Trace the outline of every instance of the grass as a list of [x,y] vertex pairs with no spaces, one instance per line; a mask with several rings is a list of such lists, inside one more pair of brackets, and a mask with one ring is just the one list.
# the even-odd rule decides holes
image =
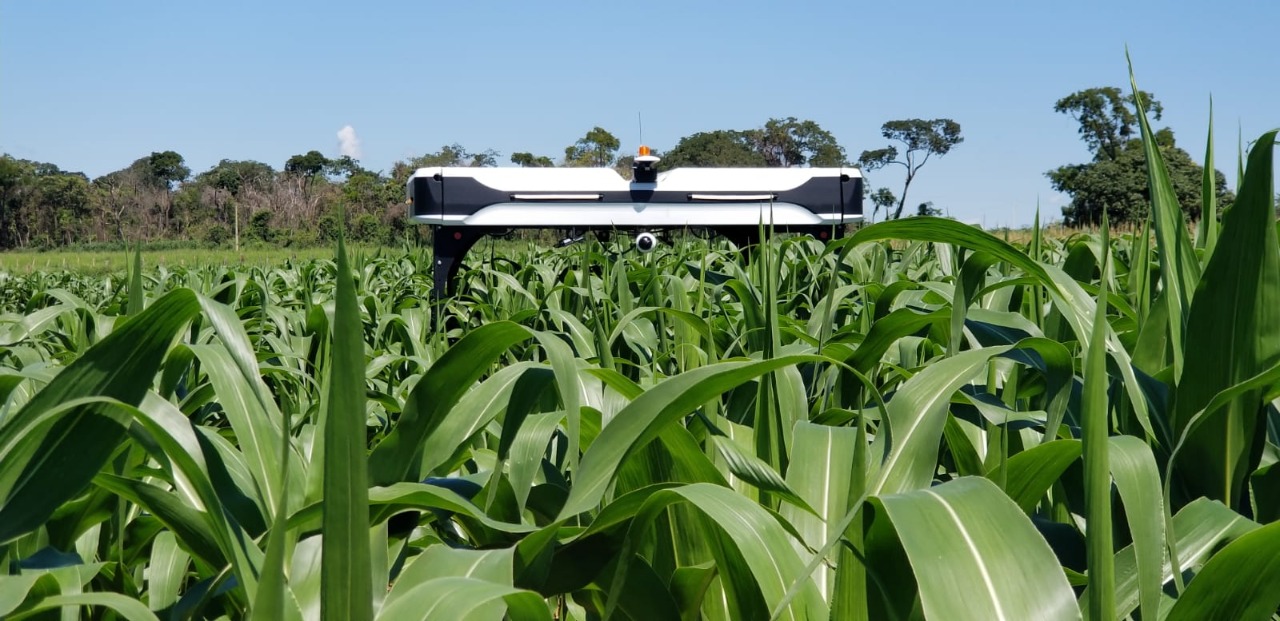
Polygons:
[[[261,267],[280,265],[288,261],[307,261],[333,257],[332,248],[317,247],[304,249],[266,248],[245,249],[238,253],[224,248],[143,251],[143,263],[154,267],[179,268],[195,268],[211,265]],[[100,275],[124,272],[132,258],[132,253],[99,251],[81,252],[52,250],[48,251],[12,251],[0,252],[0,272],[23,274],[35,272],[65,271],[89,275]],[[362,250],[374,250],[371,246]]]

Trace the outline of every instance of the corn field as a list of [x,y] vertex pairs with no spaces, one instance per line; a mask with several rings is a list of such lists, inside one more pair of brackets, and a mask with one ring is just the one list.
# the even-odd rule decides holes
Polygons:
[[53,272],[0,276],[0,613],[6,619],[947,619],[1274,619],[1280,602],[1280,248],[1272,206],[1275,132],[1263,135],[1249,153],[1234,207],[1189,234],[1152,141],[1147,142],[1154,216],[1140,231],[1112,237],[1108,231],[1013,244],[945,218],[913,218],[870,225],[833,244],[782,235],[742,250],[722,240],[681,239],[651,254],[634,254],[624,242],[589,241],[563,249],[477,246],[455,298],[432,302],[429,252],[358,253],[273,267],[149,269],[137,259],[124,278]]

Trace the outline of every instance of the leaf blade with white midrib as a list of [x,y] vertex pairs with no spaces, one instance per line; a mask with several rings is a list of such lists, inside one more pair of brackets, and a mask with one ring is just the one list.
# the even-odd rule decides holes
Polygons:
[[1053,553],[1026,516],[987,479],[966,477],[928,489],[878,497],[875,501],[881,505],[894,526],[916,576],[923,610],[927,618],[962,620],[1080,619],[1080,610]]

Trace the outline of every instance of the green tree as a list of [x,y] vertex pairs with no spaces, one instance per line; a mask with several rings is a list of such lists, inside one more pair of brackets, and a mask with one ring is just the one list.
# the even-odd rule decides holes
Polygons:
[[[1079,133],[1096,159],[1115,159],[1130,139],[1135,138],[1138,131],[1138,120],[1132,95],[1125,96],[1120,88],[1112,87],[1100,87],[1077,91],[1059,100],[1054,107],[1055,112],[1068,114],[1079,123]],[[1160,120],[1164,108],[1151,93],[1140,92],[1151,120]]]
[[763,128],[752,130],[746,133],[755,150],[763,157],[767,166],[776,167],[787,167],[808,165],[816,167],[837,167],[845,165],[846,155],[844,150],[830,133],[811,120],[800,121],[793,117],[782,119],[769,119]]
[[157,187],[161,187],[168,191],[172,191],[176,184],[186,180],[192,172],[185,164],[183,156],[171,150],[161,152],[152,152],[148,157],[141,160],[145,169],[147,179]]
[[[1145,157],[1139,134],[1138,110],[1133,97],[1114,87],[1098,87],[1075,92],[1059,100],[1053,109],[1057,112],[1069,115],[1080,124],[1078,132],[1092,155],[1091,162],[1061,166],[1046,173],[1054,189],[1069,195],[1072,201],[1063,209],[1064,221],[1069,227],[1100,224],[1104,209],[1112,222],[1137,222],[1147,217],[1149,210],[1149,181]],[[1155,132],[1154,139],[1164,159],[1180,205],[1191,219],[1199,219],[1202,211],[1203,168],[1184,150],[1176,146],[1173,132],[1165,127]],[[1227,208],[1235,197],[1226,189],[1225,175],[1215,170],[1215,178],[1219,208]],[[1140,92],[1146,111],[1153,120],[1160,120],[1163,108],[1151,93]]]
[[346,154],[337,158],[329,160],[325,167],[325,172],[330,175],[342,178],[348,178],[353,175],[366,170],[360,165],[359,161]]
[[136,167],[131,167],[103,175],[95,179],[92,184],[95,201],[103,224],[109,222],[114,225],[116,236],[120,241],[126,241],[125,224],[128,219],[129,208],[136,205],[138,195],[145,184],[140,178],[141,174]]
[[19,246],[18,229],[18,219],[23,210],[23,205],[26,199],[24,195],[29,192],[30,180],[35,170],[31,162],[6,155],[0,156],[0,250]]
[[934,155],[941,157],[963,141],[960,124],[950,119],[943,118],[930,120],[912,119],[890,121],[882,125],[881,133],[887,139],[901,143],[906,150],[900,153],[897,147],[892,145],[882,149],[863,151],[858,160],[864,169],[873,171],[892,164],[902,165],[906,171],[902,194],[899,198],[893,219],[900,218],[905,204],[909,187],[924,164]]
[[522,167],[550,167],[554,166],[554,162],[547,156],[536,156],[528,152],[518,152],[512,154],[510,161]]
[[[240,244],[240,204],[245,193],[252,189],[266,187],[275,177],[275,170],[265,163],[250,160],[240,161],[224,159],[208,171],[200,175],[199,181],[208,184],[214,191],[215,208],[219,208],[223,205],[229,206],[232,213],[234,248],[238,253]],[[223,203],[219,201],[219,191],[230,198]]]
[[762,167],[767,165],[765,157],[755,149],[750,133],[745,131],[723,130],[696,133],[681,139],[674,148],[662,155],[660,167],[665,170],[681,167]]
[[890,209],[897,203],[897,199],[891,190],[887,188],[881,187],[870,193],[868,197],[874,205],[872,220],[873,222],[877,214],[883,208],[888,215]]
[[[1064,222],[1070,226],[1099,225],[1104,209],[1112,222],[1140,222],[1149,215],[1149,182],[1145,154],[1139,138],[1129,140],[1114,158],[1102,158],[1089,163],[1063,166],[1047,173],[1054,189],[1072,196],[1070,204],[1063,208]],[[1157,132],[1157,143],[1167,168],[1179,204],[1191,219],[1199,219],[1202,211],[1203,168],[1184,150],[1176,146],[1171,130],[1164,129]],[[1221,208],[1229,206],[1235,197],[1226,188],[1225,175],[1215,170],[1218,203]]]
[[287,160],[284,166],[284,172],[296,179],[302,193],[304,204],[311,205],[312,189],[315,178],[323,173],[333,165],[334,163],[317,150],[311,150],[306,153],[292,156]]
[[148,156],[135,160],[130,167],[129,181],[136,184],[132,189],[132,205],[137,211],[137,215],[142,217],[152,214],[159,225],[159,233],[163,235],[168,232],[173,208],[173,192],[178,184],[190,177],[191,171],[185,164],[183,156],[173,151],[168,150],[161,152],[153,152]]
[[318,151],[312,150],[304,154],[294,155],[287,160],[283,169],[287,173],[301,176],[309,180],[324,171],[331,165],[331,161]]
[[565,149],[565,165],[583,167],[608,167],[613,164],[620,146],[620,141],[609,132],[598,126],[590,130],[587,134]]
[[919,216],[941,216],[943,212],[940,208],[935,207],[933,201],[929,201],[918,205],[916,215]]
[[274,237],[274,231],[271,225],[272,217],[272,212],[268,210],[261,210],[253,213],[250,219],[249,228],[249,234],[251,238],[264,242],[271,242]]
[[393,166],[392,177],[397,183],[402,185],[417,169],[427,167],[491,167],[496,166],[499,153],[491,149],[476,153],[469,152],[461,145],[454,143],[442,147],[438,152],[428,153],[418,157],[396,162]]

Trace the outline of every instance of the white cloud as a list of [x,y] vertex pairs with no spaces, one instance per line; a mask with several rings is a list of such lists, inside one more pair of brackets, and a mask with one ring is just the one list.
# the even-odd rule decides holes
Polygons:
[[351,125],[346,125],[336,133],[340,143],[340,150],[342,155],[351,157],[357,159],[361,157],[361,148],[360,141],[354,129]]

